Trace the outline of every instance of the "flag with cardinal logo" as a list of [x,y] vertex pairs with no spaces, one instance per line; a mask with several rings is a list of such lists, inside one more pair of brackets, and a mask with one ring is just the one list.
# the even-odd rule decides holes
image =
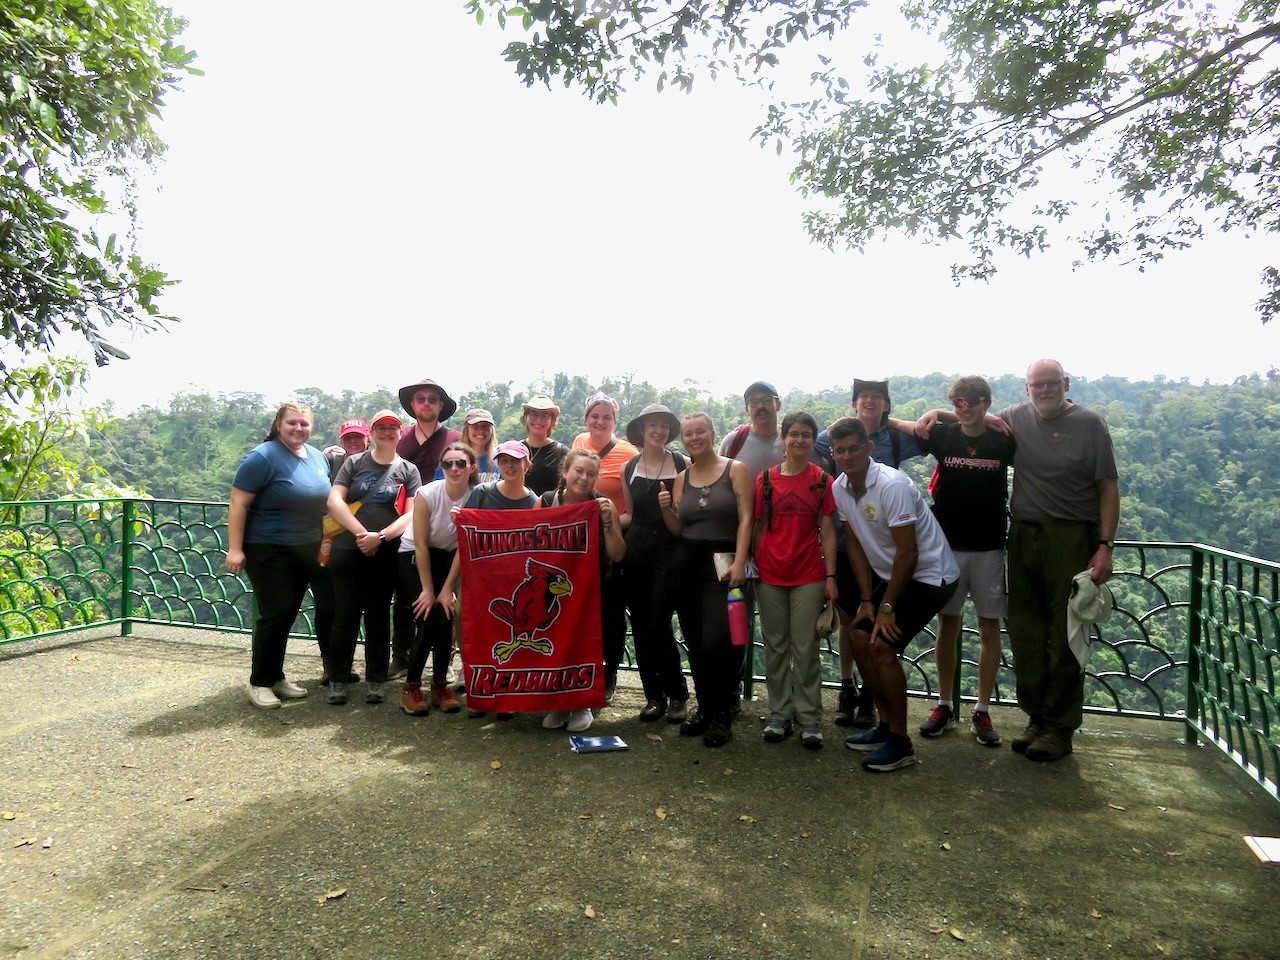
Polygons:
[[515,712],[567,710],[604,706],[600,578],[600,512],[595,500],[577,505],[531,510],[461,510],[457,516],[458,548],[461,566],[463,657],[468,707],[482,710]]

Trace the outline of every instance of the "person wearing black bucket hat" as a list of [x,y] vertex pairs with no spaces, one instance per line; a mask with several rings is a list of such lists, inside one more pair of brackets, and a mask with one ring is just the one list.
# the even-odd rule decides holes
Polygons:
[[666,529],[657,495],[673,488],[675,477],[686,469],[685,457],[667,449],[667,443],[680,433],[680,422],[665,404],[648,404],[626,425],[627,439],[641,450],[623,468],[625,511],[632,519],[625,533],[627,552],[622,571],[636,657],[646,701],[638,717],[643,722],[654,722],[666,714],[670,723],[680,723],[687,718],[688,691],[672,626],[676,598],[670,581],[675,539]]
[[[396,449],[397,455],[417,467],[420,477],[428,480],[434,477],[444,450],[448,445],[461,439],[460,431],[446,427],[444,423],[457,411],[457,404],[441,386],[433,380],[425,377],[398,389],[398,397],[404,409],[414,421],[403,428]],[[387,677],[393,679],[405,674],[415,629],[411,605],[416,596],[404,596],[397,586],[394,608],[394,631],[391,662]]]

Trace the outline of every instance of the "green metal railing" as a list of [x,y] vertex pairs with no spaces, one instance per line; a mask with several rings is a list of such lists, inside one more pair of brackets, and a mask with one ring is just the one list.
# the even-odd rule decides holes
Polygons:
[[[1280,780],[1280,707],[1276,683],[1280,661],[1280,565],[1195,544],[1121,542],[1116,549],[1117,571],[1110,584],[1117,604],[1111,619],[1094,628],[1095,642],[1086,677],[1086,711],[1183,722],[1190,742],[1202,738],[1219,746],[1274,797]],[[253,597],[247,579],[224,569],[227,510],[226,504],[159,500],[0,502],[0,644],[117,624],[126,635],[137,622],[246,633],[252,629]],[[936,697],[932,633],[925,632],[908,647],[903,657],[913,694]],[[971,621],[962,632],[953,700],[974,699],[978,638]],[[996,702],[1014,705],[1014,673],[1006,652],[997,677]],[[309,597],[293,628],[296,636],[313,635]],[[829,646],[824,652],[824,675],[830,683],[838,679],[838,653]],[[758,652],[750,672],[762,681]],[[626,664],[635,664],[629,645]]]

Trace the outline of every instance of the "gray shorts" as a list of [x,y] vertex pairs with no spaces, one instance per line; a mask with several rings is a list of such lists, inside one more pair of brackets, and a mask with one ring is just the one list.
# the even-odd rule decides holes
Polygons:
[[966,599],[972,597],[976,615],[981,618],[992,619],[1005,618],[1007,611],[1006,562],[1004,549],[987,551],[955,551],[954,555],[960,572],[957,588],[951,599],[939,612],[944,615],[957,616],[962,615]]

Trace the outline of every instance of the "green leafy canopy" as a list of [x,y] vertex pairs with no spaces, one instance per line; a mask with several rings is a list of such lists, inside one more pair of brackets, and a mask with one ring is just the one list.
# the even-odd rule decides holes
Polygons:
[[[95,227],[101,214],[112,212],[108,197],[122,198],[122,212],[132,224],[134,215],[130,197],[137,165],[151,162],[164,149],[153,127],[167,92],[193,69],[194,54],[175,43],[186,22],[149,0],[0,0],[0,345],[20,351],[51,348],[58,334],[71,331],[86,338],[99,365],[125,355],[106,338],[113,323],[149,329],[174,318],[161,314],[158,299],[170,280],[135,251],[131,234],[100,236]],[[11,387],[9,367],[0,361],[0,382]]]
[[[808,231],[820,244],[858,249],[889,232],[966,244],[971,260],[952,267],[956,277],[990,278],[998,250],[1037,253],[1069,216],[1084,258],[1115,258],[1142,266],[1198,242],[1209,229],[1248,235],[1280,233],[1280,31],[1276,0],[1246,0],[1221,8],[1199,0],[906,0],[900,10],[910,24],[939,40],[944,51],[936,64],[906,67],[882,62],[880,47],[864,52],[865,79],[853,83],[842,65],[823,57],[809,99],[772,103],[754,135],[797,157],[792,181],[817,205],[804,219]],[[695,73],[726,74],[769,88],[768,73],[791,44],[847,31],[865,0],[766,0],[610,2],[548,0],[515,6],[499,0],[469,0],[466,8],[482,22],[488,10],[503,26],[514,21],[532,36],[506,46],[506,56],[526,84],[562,79],[600,102],[616,102],[627,82],[656,72],[656,84],[691,90]],[[1073,186],[1051,189],[1046,165],[1061,160],[1105,190],[1105,201],[1081,210]],[[1258,311],[1265,322],[1280,310],[1280,269],[1264,269]]]

